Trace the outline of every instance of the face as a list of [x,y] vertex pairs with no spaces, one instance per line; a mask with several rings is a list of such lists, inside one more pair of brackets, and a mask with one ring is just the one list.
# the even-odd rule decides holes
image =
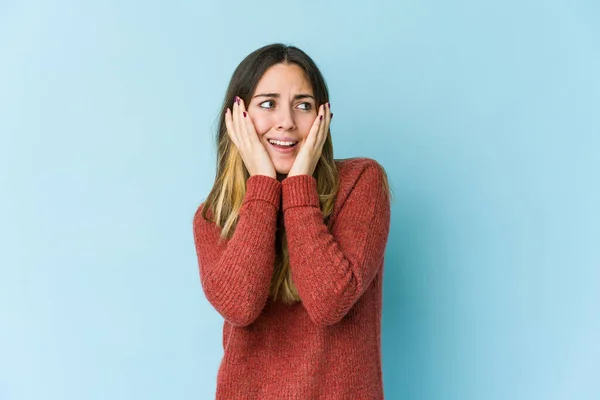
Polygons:
[[[311,85],[304,72],[300,67],[294,64],[276,64],[268,69],[260,80],[247,108],[255,127],[257,134],[271,158],[276,171],[281,176],[288,173],[300,149],[304,142],[317,115],[317,109]],[[276,145],[269,140],[280,140],[286,142],[297,142],[293,147],[289,147],[284,144]]]

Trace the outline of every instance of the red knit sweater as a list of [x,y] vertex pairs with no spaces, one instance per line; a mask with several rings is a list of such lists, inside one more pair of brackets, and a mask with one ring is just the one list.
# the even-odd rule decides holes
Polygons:
[[[327,226],[320,209],[316,181],[312,176],[300,175],[287,178],[280,182],[270,177],[258,175],[250,177],[235,233],[230,240],[218,243],[220,228],[213,223],[202,220],[200,204],[194,218],[193,227],[202,287],[207,299],[224,318],[223,343],[224,354],[218,371],[216,399],[305,400],[309,399],[348,400],[383,400],[383,387],[380,345],[383,264],[390,223],[390,201],[383,189],[383,172],[374,160],[366,158],[336,160],[340,177],[340,185],[333,213]],[[274,269],[277,216],[282,211],[287,236],[292,279],[302,301],[291,306],[272,301],[268,294]]]

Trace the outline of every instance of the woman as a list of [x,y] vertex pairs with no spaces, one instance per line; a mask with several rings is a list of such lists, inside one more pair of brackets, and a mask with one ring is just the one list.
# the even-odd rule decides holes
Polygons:
[[259,48],[244,59],[233,73],[222,109],[217,139],[217,170],[214,186],[194,216],[193,227],[202,287],[208,300],[223,317],[223,356],[217,376],[217,399],[383,399],[380,343],[383,263],[390,222],[390,195],[385,171],[376,161],[366,158],[334,160],[329,126],[332,116],[326,84],[318,68],[308,55],[296,47],[274,44]]

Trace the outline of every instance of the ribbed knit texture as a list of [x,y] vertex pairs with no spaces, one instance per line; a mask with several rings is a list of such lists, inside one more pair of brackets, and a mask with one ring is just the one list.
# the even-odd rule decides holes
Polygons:
[[[340,176],[340,185],[332,216],[327,226],[320,210],[316,181],[312,176],[300,175],[287,178],[280,182],[270,177],[257,175],[247,179],[247,190],[233,237],[227,241],[219,241],[220,228],[202,219],[200,206],[195,214],[193,227],[202,287],[207,299],[224,318],[222,346],[224,353],[218,372],[216,399],[305,400],[315,399],[342,400],[383,400],[380,340],[383,264],[390,223],[390,203],[383,187],[383,173],[372,159],[364,158],[336,160]],[[268,295],[274,269],[277,216],[282,212],[287,236],[292,278],[302,302],[290,306],[271,299]]]

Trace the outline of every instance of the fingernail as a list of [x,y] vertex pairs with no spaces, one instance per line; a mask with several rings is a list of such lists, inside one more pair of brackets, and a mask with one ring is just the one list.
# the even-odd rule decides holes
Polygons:
[[247,113],[245,111],[244,110],[243,115],[245,118]]
[[237,100],[237,104],[240,105],[240,99],[238,96]]
[[327,102],[327,107],[330,108],[330,104],[331,103]]
[[324,119],[323,118],[323,115],[320,115],[320,120]]
[[238,100],[238,98],[236,95],[234,98],[234,102],[235,104]]

